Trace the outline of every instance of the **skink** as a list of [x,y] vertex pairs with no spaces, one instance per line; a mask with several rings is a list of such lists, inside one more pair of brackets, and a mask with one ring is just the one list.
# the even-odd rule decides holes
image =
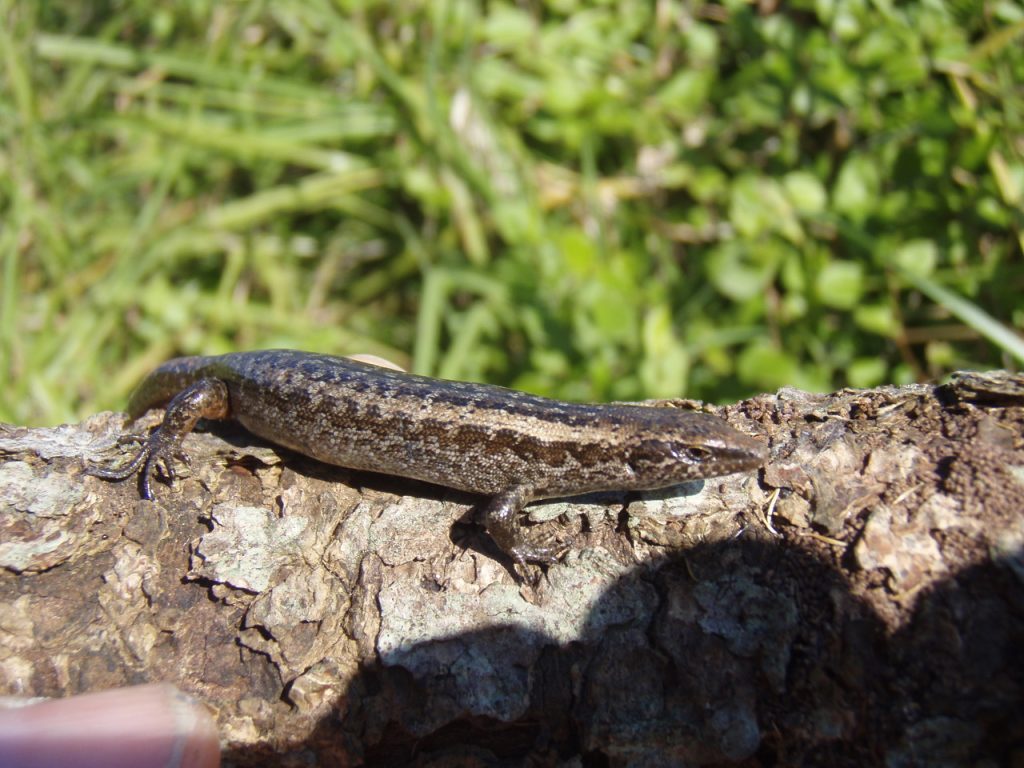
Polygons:
[[145,439],[130,461],[117,468],[90,467],[89,473],[118,481],[140,472],[141,495],[152,498],[149,477],[161,464],[169,480],[174,478],[174,461],[182,454],[182,441],[199,419],[234,419],[257,436],[330,464],[417,479],[491,497],[484,519],[491,538],[519,564],[556,561],[557,548],[528,542],[516,519],[528,501],[606,490],[652,490],[691,480],[756,469],[767,459],[766,446],[709,414],[638,404],[581,404],[554,400],[496,386],[443,380],[409,374],[343,358],[290,350],[270,350],[173,359],[149,374],[130,400],[129,413],[135,419],[154,406],[168,405],[161,426]]

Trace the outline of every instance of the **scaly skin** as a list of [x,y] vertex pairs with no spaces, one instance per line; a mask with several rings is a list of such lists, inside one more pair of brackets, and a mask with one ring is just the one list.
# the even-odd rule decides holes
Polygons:
[[134,418],[169,401],[164,421],[123,468],[90,470],[106,479],[124,479],[141,470],[143,496],[151,498],[148,479],[156,464],[162,463],[172,478],[174,459],[181,455],[181,442],[199,418],[234,419],[258,436],[330,464],[412,478],[493,497],[486,514],[487,529],[498,545],[521,565],[527,561],[554,562],[554,548],[530,545],[522,536],[515,517],[528,501],[605,490],[650,490],[688,481],[755,469],[767,460],[766,446],[711,415],[651,405],[566,403],[495,386],[427,378],[337,357],[287,350],[271,350],[206,357],[179,358],[165,363],[147,377],[132,398],[128,411]]

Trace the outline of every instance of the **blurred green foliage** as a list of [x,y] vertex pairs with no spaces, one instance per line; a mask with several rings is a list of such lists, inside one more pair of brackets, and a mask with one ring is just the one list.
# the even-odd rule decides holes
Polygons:
[[790,3],[680,0],[363,1],[353,0],[24,2],[0,0],[0,420],[46,424],[125,404],[128,391],[147,370],[170,355],[282,346],[338,353],[377,352],[423,373],[499,383],[574,400],[685,396],[721,401],[789,385],[820,390],[936,377],[954,368],[1007,366],[1024,357],[1019,329],[1024,328],[1024,7],[1008,0],[800,0]]

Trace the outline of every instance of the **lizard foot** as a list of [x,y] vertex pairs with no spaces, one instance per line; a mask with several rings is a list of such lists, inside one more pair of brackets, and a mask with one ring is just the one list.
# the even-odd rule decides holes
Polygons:
[[152,500],[153,496],[149,477],[157,472],[171,483],[176,479],[175,461],[180,460],[191,468],[190,457],[181,449],[180,440],[165,436],[162,429],[158,429],[147,438],[137,435],[125,435],[118,439],[118,444],[141,443],[141,447],[130,460],[120,466],[106,467],[90,464],[86,466],[85,473],[105,480],[118,481],[124,480],[138,473],[140,493],[143,499]]

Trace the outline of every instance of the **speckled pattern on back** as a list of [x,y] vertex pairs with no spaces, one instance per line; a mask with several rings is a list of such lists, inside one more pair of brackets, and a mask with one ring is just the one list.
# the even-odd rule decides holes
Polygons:
[[150,374],[133,397],[130,409],[134,416],[167,401],[186,386],[203,378],[216,378],[227,385],[231,416],[258,436],[334,465],[408,477],[482,494],[499,494],[515,486],[527,487],[529,498],[545,498],[614,489],[656,489],[688,480],[750,470],[761,465],[767,456],[765,446],[714,416],[666,407],[584,404],[557,401],[496,386],[441,380],[404,373],[342,358],[289,350],[271,350],[171,360]]

